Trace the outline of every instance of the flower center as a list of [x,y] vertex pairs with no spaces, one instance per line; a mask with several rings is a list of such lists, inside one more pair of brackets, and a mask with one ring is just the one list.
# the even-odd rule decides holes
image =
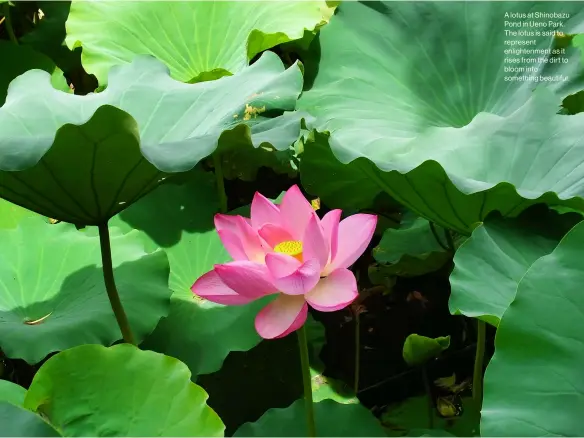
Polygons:
[[302,256],[303,246],[301,241],[285,241],[278,244],[274,247],[274,252],[281,253],[289,255],[301,261],[302,261]]

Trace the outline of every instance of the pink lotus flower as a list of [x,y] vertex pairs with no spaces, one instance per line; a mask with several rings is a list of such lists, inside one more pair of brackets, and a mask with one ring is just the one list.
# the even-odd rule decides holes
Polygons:
[[228,305],[242,305],[271,294],[278,294],[277,298],[259,312],[255,320],[255,327],[260,336],[266,339],[283,337],[300,328],[307,318],[308,305],[319,311],[329,312],[339,310],[352,303],[358,294],[356,280],[352,272],[347,268],[357,260],[369,245],[377,223],[377,217],[369,214],[357,214],[340,221],[341,210],[331,210],[321,220],[296,185],[288,189],[279,207],[256,191],[251,207],[251,218],[219,214],[215,215],[215,225],[222,243],[235,261],[215,266],[213,270],[200,277],[191,288],[193,293],[212,302]]

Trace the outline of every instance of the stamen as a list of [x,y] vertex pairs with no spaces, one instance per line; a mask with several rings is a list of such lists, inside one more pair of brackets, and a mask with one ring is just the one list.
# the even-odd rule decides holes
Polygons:
[[285,241],[278,244],[274,247],[274,252],[286,254],[296,258],[300,261],[302,261],[302,255],[303,247],[301,241]]

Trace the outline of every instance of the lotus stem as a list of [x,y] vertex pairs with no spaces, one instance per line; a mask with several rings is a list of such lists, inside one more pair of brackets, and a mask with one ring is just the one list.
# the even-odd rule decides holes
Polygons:
[[354,391],[355,395],[358,393],[360,376],[360,312],[356,310],[355,315],[355,355],[354,378]]
[[316,437],[316,431],[314,415],[314,411],[310,370],[308,344],[305,326],[303,325],[297,332],[298,336],[302,373],[306,416],[308,437]]
[[434,429],[434,406],[432,393],[426,365],[422,365],[422,374],[425,391],[427,395],[428,401],[427,405],[428,423],[428,429]]
[[102,261],[102,268],[106,290],[111,306],[125,342],[131,344],[136,345],[135,339],[131,330],[129,322],[118,293],[114,278],[109,230],[107,222],[98,226],[99,232]]
[[222,168],[221,158],[218,153],[214,153],[212,157],[215,170],[216,183],[217,187],[217,191],[220,201],[220,209],[221,213],[226,213],[228,210],[228,201],[227,196],[225,190],[224,178]]
[[477,342],[474,366],[473,377],[472,396],[475,403],[479,410],[482,408],[483,388],[483,371],[486,334],[486,324],[484,321],[477,319]]
[[10,11],[10,6],[8,2],[7,1],[4,5],[3,12],[5,20],[5,24],[6,28],[9,38],[13,43],[18,44],[19,44],[13,29]]

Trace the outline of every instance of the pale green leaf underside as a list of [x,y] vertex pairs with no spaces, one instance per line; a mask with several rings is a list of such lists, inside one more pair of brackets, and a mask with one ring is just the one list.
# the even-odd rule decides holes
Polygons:
[[66,24],[67,32],[66,42],[69,47],[83,46],[82,62],[86,71],[96,75],[100,84],[106,83],[108,70],[114,65],[132,61],[136,55],[145,54],[152,55],[168,66],[172,77],[183,82],[190,82],[206,73],[233,74],[243,70],[255,55],[278,44],[301,38],[305,29],[312,30],[328,18],[331,12],[325,1],[252,2],[220,1],[190,2],[94,2],[74,1]]
[[43,413],[51,424],[57,427],[66,436],[223,436],[224,426],[220,418],[206,403],[208,395],[202,388],[190,381],[191,374],[187,366],[176,359],[149,351],[142,351],[132,345],[122,344],[108,348],[96,345],[85,345],[62,352],[49,359],[37,372],[25,398],[25,407],[33,411]]
[[[305,149],[303,166],[309,160],[311,172],[318,168],[317,163],[325,163],[329,170],[334,166],[346,166],[359,178],[366,176],[374,183],[420,215],[442,226],[467,234],[471,232],[477,222],[482,222],[491,211],[498,210],[505,216],[516,216],[529,206],[538,203],[559,204],[583,211],[584,141],[580,128],[584,120],[584,115],[564,116],[555,114],[554,99],[546,89],[540,89],[518,110],[506,117],[482,113],[463,129],[451,128],[432,129],[415,139],[390,161],[378,161],[376,165],[362,157],[346,165],[330,163],[326,144],[316,143]],[[303,180],[310,180],[310,191],[317,194],[320,181],[328,179],[328,174],[304,175]],[[409,157],[417,157],[425,163],[413,169],[408,165]],[[398,161],[403,165],[406,173],[391,170]],[[347,190],[356,191],[358,187],[351,187],[344,181]],[[327,181],[322,187],[333,187],[334,183]],[[441,143],[449,147],[438,148]]]
[[257,62],[233,76],[210,82],[186,84],[171,79],[165,66],[150,56],[138,57],[130,64],[112,69],[108,88],[103,92],[86,96],[71,95],[52,89],[46,73],[38,70],[29,71],[12,82],[6,103],[0,110],[0,196],[50,217],[76,223],[89,224],[102,223],[151,190],[164,179],[164,173],[187,171],[218,148],[224,134],[229,141],[237,137],[239,144],[256,147],[266,142],[278,150],[286,150],[299,136],[301,114],[293,112],[296,100],[302,88],[302,75],[297,64],[286,70],[276,54],[266,52]]
[[[536,104],[530,101],[536,82],[505,80],[521,73],[504,73],[505,43],[504,12],[566,12],[572,14],[561,29],[565,32],[581,31],[584,26],[581,2],[387,2],[363,3],[347,2],[320,32],[321,55],[318,73],[314,85],[299,101],[299,107],[317,117],[315,127],[322,132],[330,132],[330,146],[336,157],[343,164],[352,162],[355,185],[367,176],[380,191],[384,190],[419,214],[443,226],[467,233],[492,210],[515,214],[527,203],[549,191],[556,192],[562,200],[581,195],[574,157],[581,143],[576,128],[581,122],[563,120],[555,115],[563,97],[581,87],[579,53],[569,45],[565,56],[570,62],[537,65],[545,75],[563,74],[571,79],[565,82],[545,82],[550,95]],[[326,180],[330,173],[307,176],[302,179],[311,179],[314,193],[322,185],[326,195],[334,190],[334,184]],[[553,45],[552,37],[539,36],[535,48],[546,49]],[[319,166],[313,163],[307,171],[318,172]],[[352,191],[349,179],[341,182]]]
[[[16,229],[0,230],[0,336],[0,348],[8,357],[24,359],[33,365],[52,352],[90,343],[109,345],[122,338],[105,290],[101,261],[99,238],[77,231],[75,227],[65,223],[52,225],[39,218],[26,218]],[[135,336],[141,340],[153,330],[160,318],[167,314],[171,292],[167,285],[169,270],[166,254],[162,251],[146,254],[137,231],[124,235],[113,229],[111,240],[114,273],[119,293]]]
[[519,284],[516,297],[501,319],[495,342],[496,351],[485,373],[485,390],[481,426],[481,436],[581,436],[584,432],[584,424],[580,421],[584,403],[584,380],[580,369],[583,361],[584,325],[582,314],[584,303],[582,285],[584,281],[584,260],[581,255],[584,244],[584,223],[580,223],[567,234],[552,253],[536,260]]

